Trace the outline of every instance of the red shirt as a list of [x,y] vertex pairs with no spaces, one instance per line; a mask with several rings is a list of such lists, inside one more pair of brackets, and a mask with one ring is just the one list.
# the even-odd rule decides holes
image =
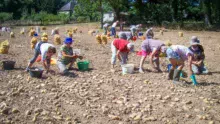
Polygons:
[[127,50],[127,44],[130,43],[126,40],[122,39],[115,39],[113,43],[113,44],[117,49],[118,50],[121,52],[129,52],[128,48]]

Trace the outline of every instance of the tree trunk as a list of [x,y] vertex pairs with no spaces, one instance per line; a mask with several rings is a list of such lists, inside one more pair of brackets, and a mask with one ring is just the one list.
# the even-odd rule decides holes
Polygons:
[[173,17],[174,21],[177,21],[178,15],[178,0],[173,0],[172,4],[173,12],[174,12],[173,15],[174,19]]
[[211,13],[211,1],[209,0],[203,0],[203,4],[204,14],[204,21],[206,26],[210,26],[212,24]]
[[103,18],[104,14],[102,4],[102,0],[98,1],[100,2],[100,5],[101,9],[100,7],[101,15],[101,24],[100,28],[103,29]]
[[120,12],[119,9],[115,9],[115,16],[114,21],[115,21],[119,20],[120,16]]
[[184,24],[183,19],[183,0],[180,0],[180,13],[181,11],[180,16],[180,28],[183,28]]

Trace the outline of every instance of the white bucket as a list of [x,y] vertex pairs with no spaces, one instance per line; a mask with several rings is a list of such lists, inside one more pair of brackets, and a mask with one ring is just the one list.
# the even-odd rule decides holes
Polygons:
[[134,70],[134,64],[126,64],[122,65],[122,74],[132,74]]

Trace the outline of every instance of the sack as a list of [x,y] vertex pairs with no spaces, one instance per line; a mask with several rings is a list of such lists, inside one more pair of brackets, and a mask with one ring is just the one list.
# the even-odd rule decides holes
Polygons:
[[44,26],[43,25],[42,30],[46,30],[46,27]]
[[73,32],[71,31],[68,32],[68,37],[72,37],[71,38],[73,37]]
[[61,39],[60,35],[56,34],[54,37],[54,43],[57,45],[61,44]]
[[31,40],[31,48],[34,49],[37,42],[37,38],[35,37],[34,36]]
[[100,35],[96,35],[96,40],[98,44],[102,44],[101,36]]
[[25,28],[22,28],[20,32],[21,35],[22,33],[22,36],[25,32]]
[[8,54],[9,47],[9,43],[8,40],[6,40],[0,43],[0,54]]
[[21,31],[20,34],[24,35],[24,31]]
[[92,34],[95,33],[95,31],[93,30],[92,30],[88,31],[89,36],[90,35],[94,35]]
[[101,36],[102,44],[106,45],[108,41],[108,39],[106,35],[103,35]]
[[35,32],[35,30],[31,29],[29,33],[30,38],[31,37],[34,36]]
[[15,36],[13,32],[10,33],[10,38],[15,38]]

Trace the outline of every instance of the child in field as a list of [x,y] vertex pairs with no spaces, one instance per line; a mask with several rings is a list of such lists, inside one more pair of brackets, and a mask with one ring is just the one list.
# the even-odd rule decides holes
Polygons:
[[126,64],[127,64],[128,54],[130,51],[134,51],[134,45],[133,43],[129,43],[127,40],[126,34],[125,33],[121,33],[119,36],[119,39],[115,39],[111,44],[112,56],[111,65],[112,63],[112,67],[113,69],[116,63],[116,57],[118,57],[119,61],[120,59],[121,65]]
[[207,74],[208,72],[208,71],[205,65],[204,66],[204,61],[205,57],[204,50],[202,45],[200,45],[200,41],[199,40],[196,36],[192,36],[190,43],[191,45],[189,48],[190,50],[193,54],[192,63],[192,67],[193,73],[198,74]]
[[130,30],[132,34],[132,36],[138,36],[138,31],[139,33],[141,26],[142,28],[142,24],[137,24],[139,25],[132,25],[130,26]]
[[[142,57],[140,63],[139,71],[140,73],[144,73],[143,70],[143,64],[147,56],[148,55],[149,55],[150,61],[150,63],[152,67],[153,71],[157,72],[161,72],[161,70],[159,66],[159,55],[162,51],[163,54],[165,52],[167,47],[161,42],[162,41],[152,39],[152,37],[153,37],[151,33],[147,32],[147,34],[145,34],[149,37],[147,39],[143,41],[141,46],[142,50]],[[155,61],[156,67],[154,64]],[[155,59],[155,60],[152,59],[156,58]]]
[[147,36],[146,34],[146,38],[150,38],[153,39],[154,37],[153,28],[149,28],[146,32]]
[[26,69],[27,73],[32,66],[40,54],[41,56],[41,61],[43,66],[46,71],[46,73],[50,72],[50,65],[52,54],[53,56],[56,52],[56,49],[52,44],[40,41],[40,42],[37,43],[35,47],[35,52],[34,56],[30,61],[27,68]]
[[109,26],[111,26],[107,23],[106,22],[103,26],[104,31],[104,35],[107,35],[108,29]]
[[[181,45],[173,45],[169,47],[166,51],[167,56],[169,60],[172,65],[171,69],[170,70],[168,75],[168,79],[170,79],[174,81],[174,83],[178,84],[179,83],[180,75],[181,72],[184,66],[184,62],[188,62],[188,74],[192,80],[194,85],[197,85],[196,78],[195,80],[195,75],[193,75],[192,66],[193,53],[186,47]],[[176,70],[177,65],[178,67]]]
[[[73,52],[73,48],[71,46],[73,41],[72,38],[69,37],[65,39],[64,43],[65,44],[60,47],[60,51],[58,55],[58,60],[57,65],[60,71],[60,73],[65,75],[65,73],[66,75],[71,68],[72,70],[72,67],[74,63],[78,57],[81,59],[79,56],[74,53]],[[65,66],[69,65],[69,67],[68,68]]]

